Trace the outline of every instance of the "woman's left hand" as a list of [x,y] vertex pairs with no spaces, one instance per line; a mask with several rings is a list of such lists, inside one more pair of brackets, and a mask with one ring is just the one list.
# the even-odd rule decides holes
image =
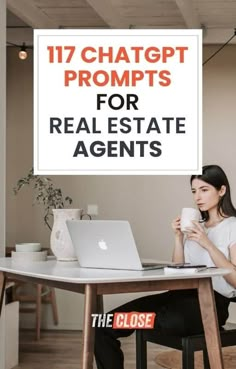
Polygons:
[[193,225],[193,227],[189,227],[185,230],[187,230],[187,239],[192,240],[196,242],[201,246],[206,249],[208,249],[212,244],[204,230],[202,226],[196,221],[192,221]]

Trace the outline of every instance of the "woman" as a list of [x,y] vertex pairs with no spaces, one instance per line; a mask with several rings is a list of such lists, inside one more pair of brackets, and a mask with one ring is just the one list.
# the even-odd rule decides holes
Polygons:
[[[180,229],[180,217],[174,219],[172,226],[175,236],[175,245],[173,255],[173,262],[189,262],[193,264],[203,264],[232,269],[231,273],[225,276],[212,277],[219,325],[224,325],[228,317],[229,298],[236,295],[236,210],[233,205],[231,199],[229,182],[223,170],[217,165],[204,166],[201,175],[192,175],[190,182],[194,200],[201,213],[204,224],[193,222],[193,226],[188,228],[187,236],[184,236]],[[137,299],[115,309],[110,313],[135,311],[142,312],[156,312],[155,328],[158,334],[189,335],[198,334],[203,331],[200,309],[196,290],[178,290],[144,297]],[[132,334],[134,330],[120,330],[109,328],[97,328],[95,338],[95,356],[98,369],[124,369],[123,353],[120,347],[119,337],[126,337]]]

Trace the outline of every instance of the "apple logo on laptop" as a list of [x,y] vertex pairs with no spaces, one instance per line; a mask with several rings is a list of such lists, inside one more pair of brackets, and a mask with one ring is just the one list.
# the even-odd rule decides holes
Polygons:
[[98,244],[99,248],[102,250],[107,250],[108,248],[108,247],[105,241],[103,239],[99,241]]

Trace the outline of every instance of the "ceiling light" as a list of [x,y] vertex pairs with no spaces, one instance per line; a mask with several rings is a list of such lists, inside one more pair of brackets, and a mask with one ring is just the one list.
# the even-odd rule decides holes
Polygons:
[[26,50],[26,46],[25,43],[23,43],[18,54],[18,55],[21,60],[25,60],[26,59],[28,55]]
[[26,45],[26,43],[24,42],[20,45],[21,44],[17,44],[7,41],[7,45],[18,48],[19,49],[18,56],[21,60],[25,60],[28,56],[28,54],[27,50],[29,49],[33,49],[33,46],[31,45]]

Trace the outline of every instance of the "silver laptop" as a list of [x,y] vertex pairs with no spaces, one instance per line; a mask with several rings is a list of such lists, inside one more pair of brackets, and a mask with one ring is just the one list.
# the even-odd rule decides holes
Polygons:
[[151,263],[141,263],[140,259],[130,225],[128,221],[106,220],[67,220],[66,222],[71,238],[74,247],[81,267],[92,268],[112,269],[131,270],[142,270],[163,268],[168,264],[164,263],[149,262]]

